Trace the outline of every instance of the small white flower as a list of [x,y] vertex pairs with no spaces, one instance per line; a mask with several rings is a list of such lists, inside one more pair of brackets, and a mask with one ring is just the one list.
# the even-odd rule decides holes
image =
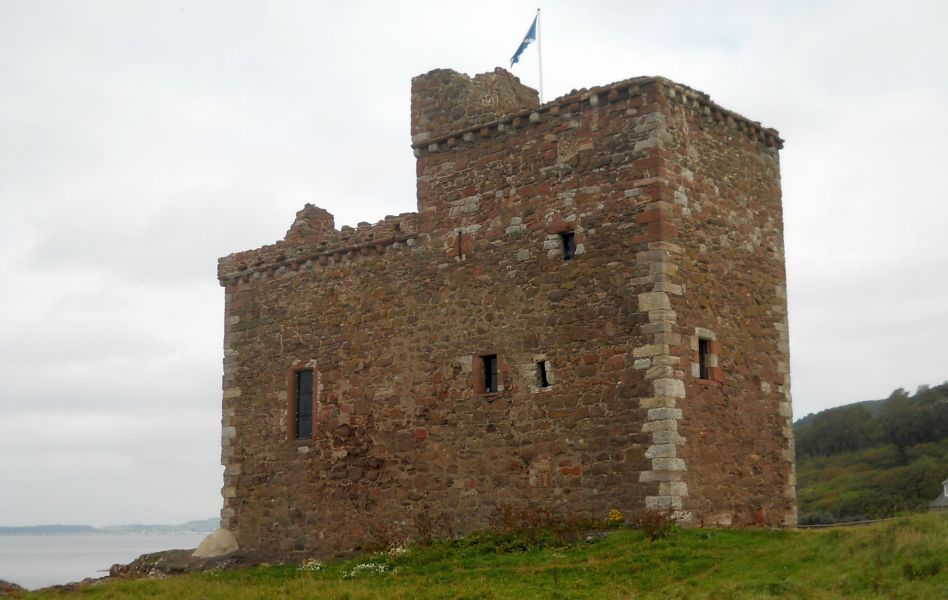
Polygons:
[[389,549],[387,553],[388,555],[393,557],[403,555],[408,552],[408,547],[404,546],[397,546]]
[[397,568],[391,568],[387,565],[383,563],[362,563],[355,566],[342,576],[347,579],[356,577],[363,574],[370,574],[374,573],[379,574],[388,572],[393,573],[397,572]]
[[299,570],[305,571],[318,572],[324,568],[325,564],[317,559],[310,558],[304,560],[298,567]]

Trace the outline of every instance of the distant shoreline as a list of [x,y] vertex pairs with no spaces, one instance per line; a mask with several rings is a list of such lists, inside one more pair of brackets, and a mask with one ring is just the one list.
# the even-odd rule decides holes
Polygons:
[[102,527],[95,527],[87,525],[65,525],[61,524],[21,526],[0,526],[0,535],[60,535],[77,534],[81,535],[98,534],[146,534],[150,533],[161,534],[209,533],[219,528],[219,519],[214,518],[169,525],[141,524],[114,525]]
[[123,532],[115,533],[96,531],[91,533],[55,533],[7,535],[0,535],[0,578],[30,590],[34,590],[89,580],[99,580],[108,575],[110,567],[117,564],[124,565],[143,555],[173,549],[194,549],[208,534],[204,532],[170,533],[151,531],[141,533]]

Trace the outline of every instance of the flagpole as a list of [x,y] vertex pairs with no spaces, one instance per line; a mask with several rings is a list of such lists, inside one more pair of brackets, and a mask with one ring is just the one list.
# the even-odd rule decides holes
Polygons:
[[537,11],[537,39],[538,55],[539,85],[539,95],[540,103],[543,104],[543,87],[542,64],[542,49],[540,15],[540,9],[538,6]]

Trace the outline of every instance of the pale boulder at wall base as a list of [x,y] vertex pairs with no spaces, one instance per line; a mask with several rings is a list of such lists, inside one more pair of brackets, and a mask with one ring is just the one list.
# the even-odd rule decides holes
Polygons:
[[194,558],[211,558],[228,554],[239,549],[237,542],[233,534],[228,529],[219,528],[207,536],[196,549],[192,555]]

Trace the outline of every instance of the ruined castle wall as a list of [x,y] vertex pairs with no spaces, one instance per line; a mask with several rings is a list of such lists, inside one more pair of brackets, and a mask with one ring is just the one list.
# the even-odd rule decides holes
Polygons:
[[472,78],[450,69],[437,69],[412,79],[411,125],[412,143],[421,143],[468,128],[492,122],[503,116],[539,106],[538,92],[525,86],[512,74],[498,67],[494,72],[479,74]]
[[[526,266],[508,271],[510,279],[525,277],[521,285],[471,286],[498,265],[510,267],[514,257],[482,250],[482,259],[438,270],[443,250],[408,246],[385,257],[358,259],[316,271],[290,272],[229,290],[229,346],[239,350],[227,387],[231,451],[233,510],[229,523],[243,546],[296,547],[325,551],[347,550],[386,525],[396,527],[421,511],[449,515],[461,531],[485,526],[497,502],[565,507],[602,516],[611,506],[631,511],[643,501],[628,473],[642,470],[642,440],[635,435],[640,417],[629,402],[638,392],[633,385],[621,385],[628,342],[618,325],[630,315],[618,296],[602,297],[600,307],[577,315],[579,302],[558,295],[593,295],[600,284],[591,276],[553,271],[531,283]],[[294,366],[315,366],[318,378],[316,438],[312,443],[287,440],[287,372]],[[477,356],[494,352],[500,359],[500,392],[488,398],[477,390]],[[553,386],[540,391],[534,362],[545,358]],[[589,344],[589,339],[610,339],[613,343]]]
[[[363,545],[388,527],[410,531],[412,518],[446,515],[458,532],[487,526],[499,503],[552,508],[602,519],[611,507],[634,515],[659,486],[637,476],[652,467],[645,455],[651,436],[642,429],[647,416],[637,399],[649,393],[649,384],[632,365],[643,320],[630,282],[641,267],[637,253],[658,238],[654,228],[637,220],[656,191],[651,88],[643,87],[590,100],[589,95],[521,117],[524,122],[477,132],[477,138],[434,141],[418,149],[419,230],[379,248],[371,244],[353,252],[337,246],[339,235],[316,234],[223,260],[220,272],[227,299],[224,395],[225,526],[234,531],[241,545],[335,553]],[[292,441],[288,431],[288,377],[294,367],[314,367],[318,390],[314,440]],[[500,390],[486,395],[478,389],[480,356],[496,353],[500,364]],[[564,262],[559,233],[574,232],[577,257]],[[536,362],[546,360],[551,386],[540,389]]]
[[[687,495],[683,504],[698,524],[796,526],[791,415],[786,290],[778,149],[781,143],[758,125],[720,109],[708,109],[705,95],[673,85],[665,111],[667,115],[665,147],[669,152],[664,175],[666,211],[673,233],[667,238],[680,248],[672,261],[677,267],[676,280],[685,293],[669,295],[682,341],[672,352],[680,356],[685,392],[679,403],[682,413],[678,431],[686,441],[677,453],[687,466]],[[709,341],[710,374],[706,380],[699,377],[698,351],[701,337]]]
[[222,282],[236,280],[247,282],[277,271],[281,272],[308,268],[317,263],[324,266],[333,260],[338,261],[348,257],[382,254],[394,244],[403,243],[417,236],[418,213],[405,213],[395,216],[388,216],[383,220],[374,224],[363,222],[356,227],[343,226],[341,230],[335,230],[333,215],[308,203],[296,216],[295,220],[284,239],[257,249],[234,253],[219,260],[219,277]]
[[[612,507],[631,515],[648,508],[671,508],[686,522],[743,525],[792,523],[792,450],[789,429],[789,390],[776,131],[759,129],[689,89],[658,78],[640,78],[574,93],[540,107],[518,92],[511,75],[473,81],[438,70],[413,80],[413,128],[419,211],[336,231],[330,214],[308,204],[280,243],[221,259],[219,277],[226,290],[223,445],[225,472],[223,521],[243,546],[330,554],[354,549],[397,531],[412,536],[415,519],[449,524],[456,533],[487,527],[501,504],[549,508],[602,519]],[[313,439],[294,440],[289,429],[293,370],[312,367],[317,387]],[[704,382],[694,374],[697,338],[713,338],[713,374]],[[497,355],[500,374],[497,393],[483,393],[481,356]],[[507,114],[472,109],[469,99],[496,91]],[[563,234],[573,234],[577,255],[564,261]],[[546,363],[550,387],[540,387],[537,361]]]

